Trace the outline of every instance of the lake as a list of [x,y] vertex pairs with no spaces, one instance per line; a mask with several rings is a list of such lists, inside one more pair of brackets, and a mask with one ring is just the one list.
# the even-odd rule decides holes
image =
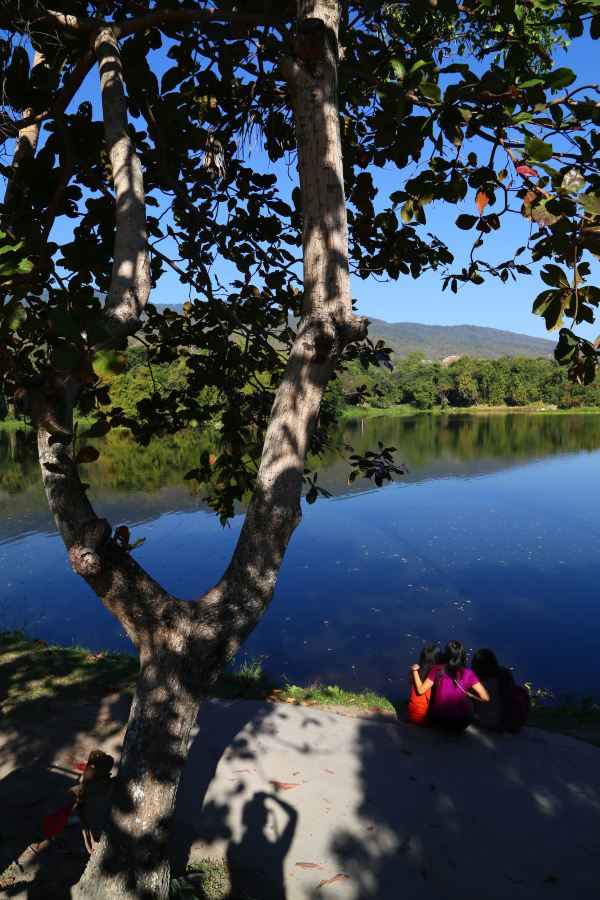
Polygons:
[[[490,645],[503,663],[514,667],[518,679],[557,692],[600,693],[598,666],[600,544],[596,494],[600,481],[600,415],[425,415],[352,421],[335,438],[364,452],[379,441],[397,448],[396,460],[408,464],[409,473],[381,490],[360,479],[348,486],[348,464],[335,452],[319,462],[319,482],[333,497],[303,505],[304,519],[291,540],[273,602],[241,653],[263,658],[268,672],[300,684],[318,680],[356,690],[368,686],[396,699],[406,691],[406,671],[424,643],[459,638],[470,650]],[[188,599],[199,595],[220,577],[229,559],[242,523],[242,509],[225,530],[182,475],[194,466],[208,439],[192,432],[153,441],[148,448],[137,448],[126,434],[116,432],[100,443],[100,460],[85,468],[93,504],[113,525],[128,523],[133,539],[146,538],[134,556],[175,595]],[[132,650],[127,638],[82,579],[72,572],[44,498],[35,455],[0,424],[0,628],[23,628],[28,634],[62,644],[79,644],[94,649]]]

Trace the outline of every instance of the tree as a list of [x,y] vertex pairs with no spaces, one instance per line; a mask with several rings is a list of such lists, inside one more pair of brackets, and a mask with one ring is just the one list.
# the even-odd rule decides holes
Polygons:
[[[335,370],[347,360],[385,365],[389,352],[366,339],[367,321],[353,313],[349,274],[417,277],[427,268],[440,269],[446,287],[529,273],[519,246],[512,258],[496,264],[477,255],[514,210],[539,226],[528,247],[549,289],[538,296],[533,309],[554,329],[566,314],[576,323],[592,320],[600,291],[584,282],[590,271],[585,255],[596,252],[600,215],[596,86],[574,87],[571,70],[552,67],[552,48],[588,29],[598,38],[600,20],[594,0],[446,0],[388,4],[331,0],[257,0],[244,5],[160,2],[143,9],[127,0],[95,5],[84,0],[60,0],[53,11],[28,1],[0,4],[5,35],[2,45],[3,137],[17,139],[12,163],[2,165],[7,184],[2,213],[0,342],[0,389],[34,425],[45,490],[73,566],[121,623],[140,653],[140,670],[109,821],[75,894],[84,897],[166,897],[168,890],[167,842],[178,780],[201,697],[268,607],[286,546],[298,522],[307,453],[324,448],[331,413],[322,395]],[[236,499],[252,492],[244,525],[230,564],[217,585],[192,603],[173,598],[132,558],[128,532],[96,517],[78,469],[96,459],[97,449],[78,444],[125,424],[143,445],[156,433],[217,419],[220,423],[223,452],[203,454],[189,478],[214,485],[209,501],[225,522]],[[110,405],[110,375],[123,370],[127,342],[136,339],[145,347],[149,366],[186,358],[186,384],[140,398],[136,416]],[[469,263],[458,271],[441,237],[421,232],[431,200],[461,203],[471,190],[477,214],[460,213],[456,225],[475,234]],[[576,379],[592,380],[598,348],[563,327],[557,353]],[[297,151],[299,186],[289,192],[244,149],[257,133],[272,164]],[[182,311],[158,309],[147,300],[167,267],[177,272],[188,294]],[[379,482],[398,471],[385,447],[356,461],[357,469]],[[386,203],[378,203],[378,168],[411,169]],[[103,111],[102,123],[78,92],[89,72],[98,69]],[[96,414],[95,424],[82,436],[73,421],[73,407]],[[227,286],[212,271],[217,257],[235,271]],[[73,240],[56,242],[56,224],[70,220]],[[153,68],[163,51],[175,64],[158,79]],[[297,276],[300,246],[305,278]]]

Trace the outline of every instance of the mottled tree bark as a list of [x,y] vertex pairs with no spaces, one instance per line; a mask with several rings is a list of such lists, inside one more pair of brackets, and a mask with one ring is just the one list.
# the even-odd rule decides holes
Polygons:
[[[203,695],[258,622],[270,603],[286,547],[301,517],[300,502],[305,461],[323,394],[344,345],[365,336],[367,322],[352,313],[349,277],[347,227],[337,100],[339,0],[298,0],[298,36],[294,56],[283,60],[282,69],[292,100],[297,133],[304,248],[304,295],[302,320],[273,405],[255,488],[231,562],[218,584],[195,602],[180,602],[155,582],[113,538],[110,524],[96,516],[80,480],[70,444],[75,386],[57,384],[24,398],[38,429],[39,456],[48,500],[75,571],[81,575],[121,623],[140,653],[140,669],[111,809],[104,834],[72,896],[89,900],[167,898],[169,886],[168,840],[179,778],[187,755],[188,739]],[[124,89],[118,45],[113,29],[102,27],[93,39],[100,70],[107,150],[112,167],[116,207],[116,235],[112,281],[104,312],[105,334],[97,346],[117,346],[137,329],[150,286],[147,256],[143,174],[128,132]]]
[[[17,237],[14,233],[13,212],[12,207],[19,194],[19,169],[24,161],[34,157],[39,139],[40,123],[36,122],[23,126],[19,131],[16,138],[12,164],[12,170],[5,190],[1,228],[12,237]],[[32,69],[39,65],[44,65],[44,56],[36,50],[33,57]],[[24,120],[32,116],[32,109],[27,109],[22,112]]]

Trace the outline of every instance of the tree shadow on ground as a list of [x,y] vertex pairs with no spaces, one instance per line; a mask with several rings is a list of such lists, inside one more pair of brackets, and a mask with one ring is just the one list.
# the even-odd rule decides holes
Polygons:
[[0,706],[2,713],[0,732],[0,808],[3,812],[0,827],[0,889],[2,896],[11,897],[23,892],[32,898],[69,896],[69,886],[77,881],[88,859],[80,828],[74,824],[52,842],[44,841],[43,826],[45,817],[73,801],[69,790],[80,781],[75,764],[85,762],[90,751],[102,745],[111,755],[118,755],[131,700],[131,681],[138,667],[134,658],[86,654],[78,650],[46,648],[41,641],[35,649],[31,642],[14,635],[0,635]]
[[[222,703],[207,709],[206,735],[219,734],[221,721],[242,726],[220,758],[216,776],[207,788],[205,777],[194,787],[196,777],[216,768],[205,764],[211,747],[198,738],[191,749],[190,766],[183,777],[178,810],[188,830],[187,848],[191,863],[209,857],[228,860],[234,896],[270,900],[320,900],[327,890],[336,890],[348,900],[396,900],[400,894],[423,900],[446,893],[450,883],[457,896],[541,900],[558,891],[561,896],[593,895],[600,878],[600,774],[598,749],[568,737],[527,728],[518,736],[499,735],[472,728],[458,738],[404,723],[388,724],[334,715],[328,711],[291,708],[282,704],[232,703],[224,710]],[[338,887],[319,884],[337,877]]]
[[[553,889],[565,897],[592,894],[600,879],[600,834],[597,827],[600,808],[599,750],[567,737],[526,729],[518,736],[498,735],[473,726],[460,737],[447,736],[426,728],[401,723],[397,728],[364,722],[360,724],[355,750],[356,806],[346,823],[324,836],[330,853],[350,880],[348,898],[395,900],[400,889],[414,900],[445,894],[449,883],[457,896],[504,900],[508,897],[546,898]],[[322,893],[316,889],[309,897],[318,900]]]

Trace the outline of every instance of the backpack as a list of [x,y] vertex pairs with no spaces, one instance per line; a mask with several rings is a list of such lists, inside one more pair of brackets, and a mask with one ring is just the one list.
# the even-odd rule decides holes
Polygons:
[[515,682],[509,670],[503,670],[508,674],[503,678],[504,674],[501,669],[500,675],[502,710],[500,720],[500,729],[511,734],[518,734],[528,720],[531,704],[530,696],[526,689]]

